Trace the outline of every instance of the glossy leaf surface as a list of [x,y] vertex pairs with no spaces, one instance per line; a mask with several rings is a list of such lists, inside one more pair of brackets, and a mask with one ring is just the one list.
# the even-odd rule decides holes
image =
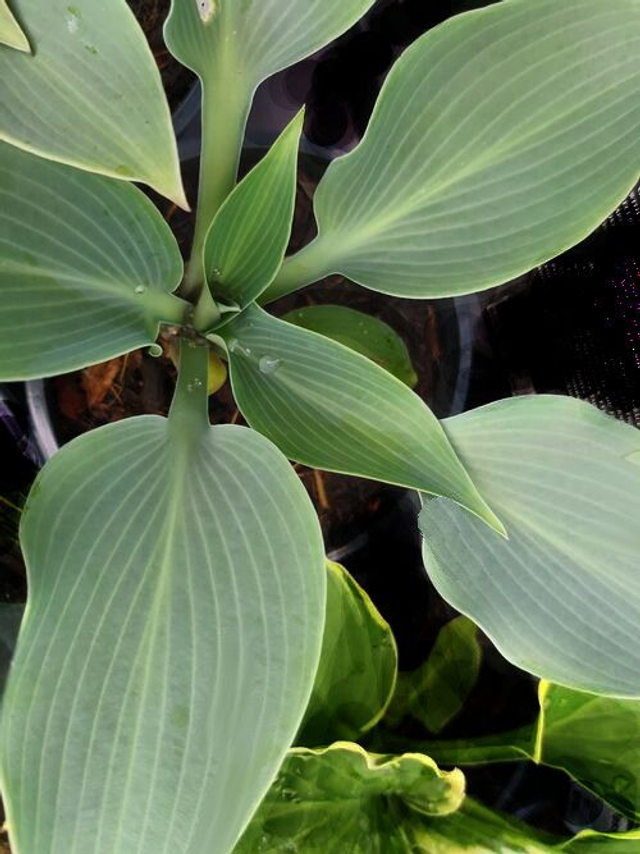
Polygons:
[[524,669],[555,682],[595,693],[633,697],[640,696],[640,582],[638,578],[638,555],[640,551],[640,468],[627,458],[640,448],[640,432],[581,401],[557,396],[531,396],[502,401],[444,421],[446,433],[478,487],[505,524],[509,539],[500,538],[446,498],[427,499],[421,515],[425,564],[433,582],[448,601],[479,624],[507,658]]
[[394,697],[385,719],[386,723],[394,725],[406,718],[416,720],[432,733],[438,733],[460,712],[477,681],[481,663],[481,652],[477,637],[477,629],[474,623],[465,617],[458,617],[446,624],[440,631],[427,660],[420,668],[410,672],[400,672]]
[[[330,780],[331,786],[319,775],[312,781],[313,769],[306,771],[303,765],[304,782],[293,782],[294,788],[285,790],[291,800],[304,792],[304,799],[282,804],[287,797],[283,791],[272,789],[234,853],[247,854],[259,851],[269,854],[285,854],[294,850],[304,854],[384,854],[563,854],[637,854],[640,831],[612,834],[587,831],[571,839],[563,840],[491,810],[467,797],[457,810],[446,815],[424,815],[414,810],[404,809],[391,799],[378,807],[378,819],[372,830],[367,809],[357,823],[348,821],[349,797],[354,782],[346,778]],[[289,775],[291,751],[279,781],[291,782]],[[320,790],[322,801],[315,802]],[[403,756],[395,760],[402,763]],[[332,828],[332,815],[336,820]]]
[[376,609],[369,597],[344,568],[328,560],[327,610],[321,658],[311,698],[301,730],[294,744],[320,746],[339,740],[355,739],[375,725],[382,715],[394,689],[397,669],[397,648],[389,626]]
[[364,357],[325,337],[274,318],[253,305],[221,330],[228,345],[232,385],[237,404],[250,425],[267,436],[290,458],[320,469],[357,475],[450,496],[496,527],[501,525],[483,501],[452,450],[438,421],[420,399],[391,375]]
[[[310,500],[288,462],[265,438],[243,427],[206,425],[203,418],[195,425],[181,413],[173,422],[152,416],[127,420],[82,436],[60,451],[40,474],[31,494],[20,534],[28,567],[31,595],[5,697],[2,724],[2,783],[14,850],[24,854],[106,854],[135,851],[139,854],[228,854],[271,783],[305,712],[320,651],[324,618],[325,569],[322,537]],[[205,380],[200,392],[206,402]]]
[[183,317],[185,304],[169,293],[180,283],[183,267],[176,241],[154,205],[136,188],[39,158],[0,142],[0,379],[15,380],[59,374],[112,358],[155,341],[160,321],[177,322]]
[[365,356],[378,364],[411,388],[417,384],[418,377],[413,367],[407,346],[395,330],[375,316],[363,313],[341,305],[314,305],[296,309],[284,315],[283,319],[290,323],[323,335]]
[[332,854],[348,851],[352,854],[389,854],[423,850],[410,847],[407,837],[412,826],[420,826],[430,817],[446,815],[459,807],[464,795],[464,778],[460,771],[443,772],[426,756],[411,754],[396,757],[368,754],[356,744],[339,742],[324,750],[295,749],[290,751],[276,781],[236,849],[234,854],[254,854],[258,851],[273,852],[299,851]]
[[541,687],[541,713],[535,760],[564,769],[584,786],[593,791],[617,810],[636,822],[640,820],[640,701],[614,699],[597,696],[543,683]]
[[12,8],[22,25],[33,50],[33,56],[0,49],[0,138],[44,157],[115,178],[143,181],[181,206],[185,205],[176,146],[169,110],[157,67],[144,35],[125,0],[97,3],[92,0],[47,0],[12,0]]
[[3,45],[25,52],[30,52],[30,47],[29,42],[12,12],[8,4],[7,0],[0,0],[0,51]]
[[633,830],[622,833],[612,834],[584,831],[568,843],[560,847],[562,851],[572,854],[636,854],[640,845],[640,830]]
[[478,291],[512,279],[581,241],[620,203],[636,183],[640,168],[637,140],[640,129],[640,7],[635,0],[535,0],[509,0],[453,18],[427,33],[406,51],[389,74],[364,139],[353,152],[331,164],[316,193],[315,206],[320,238],[292,262],[287,276],[292,288],[337,271],[372,289],[407,297],[444,296]]
[[234,190],[218,212],[209,230],[205,245],[205,272],[212,295],[216,299],[243,307],[255,300],[271,282],[280,267],[290,238],[296,190],[298,150],[304,115],[302,111],[291,123],[264,157]]
[[640,836],[637,832],[608,835],[596,833],[588,833],[570,840],[563,841],[559,838],[542,832],[521,822],[486,808],[480,803],[467,798],[459,811],[438,821],[430,821],[422,836],[417,836],[416,848],[407,847],[402,851],[424,854],[561,854],[635,854]]

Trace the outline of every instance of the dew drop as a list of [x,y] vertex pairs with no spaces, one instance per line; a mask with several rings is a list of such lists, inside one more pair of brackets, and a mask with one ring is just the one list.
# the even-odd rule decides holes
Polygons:
[[188,383],[186,388],[188,393],[192,393],[194,391],[194,387],[193,383]]
[[70,14],[67,18],[67,29],[70,34],[74,34],[78,32],[79,27],[79,23],[78,19],[74,14]]
[[201,388],[203,384],[201,379],[197,378],[196,377],[193,381],[193,387],[196,388]]
[[259,360],[259,364],[258,366],[261,373],[267,375],[275,373],[282,364],[282,360],[268,356],[264,356]]
[[134,292],[135,294],[140,295],[144,294],[147,290],[146,286],[143,285],[139,285],[135,287]]
[[228,342],[228,348],[231,353],[235,353],[238,348],[239,344],[238,339],[234,338]]

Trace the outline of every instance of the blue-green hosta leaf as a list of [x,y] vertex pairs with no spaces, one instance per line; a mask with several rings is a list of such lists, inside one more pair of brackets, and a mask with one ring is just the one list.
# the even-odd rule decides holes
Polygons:
[[177,322],[183,317],[185,304],[170,293],[181,281],[183,265],[175,239],[155,207],[137,188],[36,157],[0,142],[0,380],[15,380],[59,374],[110,358],[155,342],[160,321]]
[[125,0],[97,3],[93,0],[11,0],[12,8],[24,29],[34,55],[0,49],[0,139],[47,158],[120,179],[143,181],[181,206],[186,206],[169,110],[156,64],[143,33]]
[[221,330],[227,343],[233,391],[240,409],[251,426],[268,436],[290,458],[319,469],[344,472],[451,497],[500,531],[500,523],[478,493],[450,446],[439,423],[420,398],[394,377],[368,359],[323,336],[272,317],[256,306],[251,306]]
[[342,851],[351,854],[397,854],[428,849],[409,847],[411,828],[437,821],[460,807],[464,794],[464,778],[460,771],[441,772],[432,760],[419,754],[407,754],[400,756],[380,756],[366,753],[358,744],[338,742],[326,749],[316,750],[297,748],[290,751],[277,779],[235,850],[235,854],[277,853],[295,851],[305,854],[337,854]]
[[12,12],[6,0],[0,0],[0,46],[4,45],[27,53],[31,52],[29,42]]
[[389,626],[376,609],[368,596],[343,567],[328,560],[327,610],[321,658],[309,706],[295,744],[315,747],[335,741],[355,739],[375,725],[382,716],[394,690],[397,671],[397,650],[394,638]]
[[310,500],[287,461],[267,440],[246,428],[189,424],[148,416],[124,421],[82,436],[58,453],[40,475],[31,494],[21,532],[29,575],[30,598],[5,696],[1,737],[2,786],[12,841],[19,854],[203,854],[228,854],[274,778],[304,714],[321,648],[326,576],[322,538]]
[[479,624],[508,659],[526,670],[557,683],[595,693],[631,697],[640,697],[640,580],[638,576],[640,547],[640,468],[627,458],[640,448],[640,431],[606,415],[584,402],[558,396],[533,396],[502,401],[444,421],[445,430],[471,477],[505,525],[509,539],[500,538],[447,498],[426,500],[421,516],[426,570],[444,598]]
[[337,271],[372,289],[407,297],[442,296],[478,291],[509,280],[560,253],[587,236],[626,196],[640,173],[638,138],[640,131],[640,5],[634,0],[509,0],[453,18],[426,34],[407,50],[389,74],[364,139],[353,152],[331,164],[314,197],[320,237],[288,265],[273,287],[273,296]]
[[412,389],[417,383],[418,377],[413,367],[407,346],[400,336],[387,324],[376,317],[339,305],[314,305],[293,310],[283,317],[286,321],[326,336],[364,355],[384,368]]
[[249,101],[257,85],[268,77],[310,55],[344,32],[372,6],[376,0],[230,0],[174,0],[165,31],[168,46],[177,59],[197,73],[205,83],[215,83],[215,76],[223,69],[236,73],[224,78],[223,82],[231,98],[240,93]]
[[640,701],[615,699],[588,694],[541,682],[540,698],[541,709],[535,755],[536,761],[562,768],[616,809],[635,821],[640,821]]
[[243,308],[256,299],[272,281],[281,265],[290,238],[296,191],[298,149],[304,114],[300,112],[261,161],[232,192],[216,215],[207,235],[204,253],[205,274],[213,297]]
[[477,636],[477,628],[471,620],[463,616],[453,619],[441,629],[426,662],[417,670],[399,673],[397,687],[384,722],[394,726],[406,718],[418,721],[432,733],[438,733],[460,712],[477,681],[481,664],[481,651]]
[[177,59],[198,74],[203,84],[203,156],[199,204],[200,226],[196,226],[195,245],[200,245],[215,214],[234,186],[246,122],[254,93],[259,83],[276,72],[311,54],[346,30],[373,4],[374,0],[173,0],[170,14],[165,27],[165,39],[170,50]]

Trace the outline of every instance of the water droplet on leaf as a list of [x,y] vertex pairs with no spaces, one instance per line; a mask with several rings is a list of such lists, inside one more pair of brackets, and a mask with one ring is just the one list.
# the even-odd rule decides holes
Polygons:
[[262,374],[270,375],[276,372],[282,364],[282,360],[268,356],[263,356],[259,362],[259,369]]
[[145,285],[139,285],[135,287],[134,292],[135,294],[140,295],[145,293],[147,289]]

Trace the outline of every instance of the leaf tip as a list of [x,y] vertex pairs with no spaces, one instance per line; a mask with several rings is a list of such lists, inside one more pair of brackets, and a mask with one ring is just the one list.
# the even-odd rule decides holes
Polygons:
[[306,105],[303,104],[299,111],[291,121],[287,130],[288,130],[298,138],[302,135],[306,113]]
[[188,213],[190,213],[192,209],[187,198],[183,183],[180,176],[170,195],[167,193],[167,198],[176,204],[179,208]]
[[478,509],[468,507],[464,509],[470,509],[497,534],[507,541],[509,540],[509,535],[505,526],[481,496],[479,496],[480,500],[480,505]]

